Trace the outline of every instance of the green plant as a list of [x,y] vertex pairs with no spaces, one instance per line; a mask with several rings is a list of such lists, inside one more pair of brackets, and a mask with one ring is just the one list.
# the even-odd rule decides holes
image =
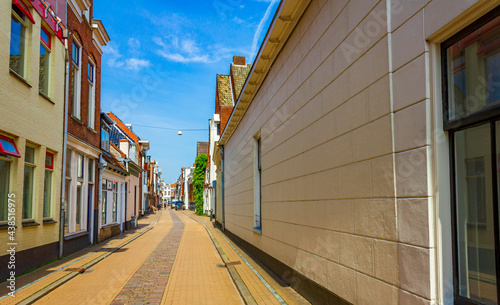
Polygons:
[[192,181],[193,187],[193,193],[195,205],[196,214],[200,215],[204,215],[203,206],[203,190],[205,178],[205,172],[207,164],[207,158],[208,158],[206,154],[201,154],[195,158],[195,169],[193,175]]

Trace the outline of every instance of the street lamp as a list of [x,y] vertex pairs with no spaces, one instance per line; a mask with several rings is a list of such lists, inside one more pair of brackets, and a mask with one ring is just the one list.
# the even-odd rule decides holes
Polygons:
[[182,131],[180,129],[178,132],[179,137],[180,136],[182,135]]

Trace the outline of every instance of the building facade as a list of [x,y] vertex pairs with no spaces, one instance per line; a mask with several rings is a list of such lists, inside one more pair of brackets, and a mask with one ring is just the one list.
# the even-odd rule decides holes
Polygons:
[[69,77],[69,100],[67,112],[68,138],[64,192],[65,203],[64,254],[70,254],[85,247],[94,242],[94,228],[97,217],[99,187],[96,183],[95,179],[98,175],[97,163],[100,158],[100,99],[101,65],[102,48],[110,39],[101,21],[93,18],[93,2],[89,0],[81,1],[69,0],[68,5],[68,28],[70,33],[68,42],[70,66]]
[[[0,186],[0,239],[2,243],[0,261],[2,265],[0,276],[5,279],[11,270],[7,268],[10,257],[8,243],[18,243],[15,247],[16,263],[15,276],[58,257],[60,222],[60,192],[63,151],[64,97],[65,59],[65,50],[62,32],[66,24],[66,1],[45,1],[54,7],[45,16],[45,8],[41,1],[34,1],[1,1],[0,9],[0,91],[4,93],[0,97]],[[54,20],[62,20],[57,27]]]
[[319,304],[498,304],[500,253],[498,191],[498,145],[499,91],[500,1],[437,0],[427,1],[282,1],[220,141],[222,165],[225,229],[310,301]]

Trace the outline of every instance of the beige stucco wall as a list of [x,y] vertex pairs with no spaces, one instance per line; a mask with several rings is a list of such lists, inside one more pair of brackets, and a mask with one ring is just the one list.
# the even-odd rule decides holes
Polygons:
[[[500,1],[436,0],[405,0],[379,1],[349,0],[329,1],[313,0],[285,45],[236,130],[225,146],[225,179],[226,228],[350,302],[357,304],[448,304],[452,301],[451,236],[447,138],[442,129],[441,109],[440,56],[439,44],[469,24],[483,13],[498,5]],[[262,133],[262,235],[252,231],[254,216],[254,135]]]
[[[9,62],[11,15],[11,1],[1,1],[0,6],[0,90],[0,134],[14,139],[22,158],[14,158],[11,167],[11,191],[16,197],[16,232],[17,252],[27,249],[58,241],[60,194],[60,182],[63,140],[64,79],[65,64],[64,59],[64,44],[54,38],[52,42],[50,93],[51,102],[39,95],[38,86],[39,56],[41,17],[32,9],[32,14],[35,20],[35,24],[29,23],[27,53],[27,68],[26,84],[9,73]],[[36,164],[34,194],[34,220],[41,225],[22,228],[22,215],[24,156],[26,141],[36,146]],[[53,177],[52,202],[52,218],[58,222],[54,224],[43,224],[43,198],[45,154],[47,150],[55,154],[55,163]],[[0,232],[0,249],[6,249],[8,235],[6,230]]]

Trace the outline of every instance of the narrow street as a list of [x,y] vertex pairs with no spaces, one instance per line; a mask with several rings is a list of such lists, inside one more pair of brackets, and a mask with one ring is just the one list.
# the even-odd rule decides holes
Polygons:
[[[6,297],[0,300],[2,304],[104,304],[245,304],[244,300],[230,275],[207,230],[211,232],[227,258],[231,258],[238,264],[239,284],[251,294],[246,296],[246,304],[308,304],[302,297],[267,273],[250,257],[245,256],[246,260],[255,267],[256,273],[252,272],[249,266],[238,260],[237,247],[231,245],[210,223],[208,217],[200,217],[189,211],[176,211],[168,208],[140,220],[140,229],[131,234],[118,236],[91,252],[87,249],[58,262],[46,266],[18,278],[18,283],[22,285],[14,298]],[[96,260],[102,259],[79,275],[77,270]],[[4,295],[8,292],[4,282],[0,291]],[[255,274],[263,275],[261,281]],[[77,275],[69,279],[68,275]],[[63,282],[59,285],[55,285],[59,281]],[[271,286],[266,289],[266,283]]]

